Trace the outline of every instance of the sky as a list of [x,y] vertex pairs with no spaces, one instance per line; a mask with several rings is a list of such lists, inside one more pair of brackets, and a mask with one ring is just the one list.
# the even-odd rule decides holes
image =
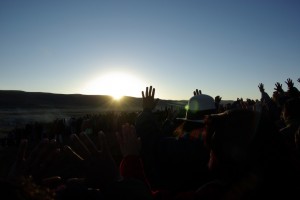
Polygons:
[[0,90],[19,90],[31,92],[46,92],[64,94],[91,94],[141,97],[141,92],[151,85],[156,89],[155,98],[186,101],[192,96],[195,89],[200,89],[203,93],[214,97],[218,95],[224,100],[234,100],[238,98],[260,99],[259,82],[264,84],[266,92],[272,95],[276,82],[281,83],[285,91],[287,87],[285,82],[288,78],[292,79],[296,87],[300,89],[300,83],[296,81],[300,76],[300,1],[283,0],[142,0],[27,0],[0,0]]

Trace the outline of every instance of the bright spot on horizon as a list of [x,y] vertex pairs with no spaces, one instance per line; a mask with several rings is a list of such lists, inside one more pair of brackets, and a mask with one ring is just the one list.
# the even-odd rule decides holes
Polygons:
[[113,72],[100,76],[100,77],[90,81],[82,91],[83,94],[96,95],[107,95],[111,96],[114,100],[119,100],[124,96],[129,96],[136,97],[140,96],[142,85],[142,81],[141,81],[133,75],[127,74],[129,73],[117,72]]

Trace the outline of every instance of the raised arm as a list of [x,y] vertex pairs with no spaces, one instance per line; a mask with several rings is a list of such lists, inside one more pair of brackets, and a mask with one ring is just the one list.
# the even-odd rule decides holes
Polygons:
[[263,82],[262,84],[261,82],[258,86],[259,89],[261,93],[265,91],[264,86]]
[[265,91],[264,86],[261,82],[258,86],[261,93],[261,99],[262,105],[266,107],[268,111],[268,112],[271,117],[273,121],[278,121],[280,118],[280,110],[273,99],[271,99],[269,95]]
[[292,79],[288,78],[287,81],[284,82],[287,84],[289,90],[290,89],[294,87],[294,83],[293,83]]
[[142,91],[142,100],[143,110],[138,116],[135,123],[136,132],[137,136],[141,138],[141,157],[143,161],[145,168],[145,172],[149,178],[152,183],[158,179],[158,175],[156,171],[157,159],[157,154],[158,144],[162,136],[163,136],[162,131],[162,126],[158,122],[157,116],[155,115],[153,111],[158,103],[159,99],[155,99],[155,88],[151,87],[146,87],[146,91]]
[[159,99],[156,99],[154,98],[155,94],[155,87],[154,89],[151,85],[150,87],[146,87],[146,92],[142,91],[143,110],[147,111],[151,111],[155,109],[155,108],[158,103]]
[[214,101],[215,99],[215,105],[217,109],[218,113],[219,111],[220,104],[222,97],[218,95],[217,97],[216,95]]
[[278,81],[277,83],[276,81],[274,90],[281,94],[285,93],[284,92],[282,88],[282,83],[281,85]]
[[106,138],[105,134],[101,131],[92,139],[85,133],[83,132],[78,135],[75,134],[71,135],[70,142],[71,147],[77,154],[83,158],[84,162],[84,168],[82,171],[86,178],[86,182],[96,188],[100,188],[101,189],[105,188],[112,183],[120,180],[121,178],[120,173],[119,175],[119,170],[113,157],[110,151]]
[[[288,88],[287,95],[291,98],[295,98],[300,97],[300,93],[299,91],[294,85],[293,81],[292,81],[289,77],[285,83],[287,84]],[[298,80],[299,82],[299,79]]]
[[21,141],[17,158],[12,167],[8,176],[9,179],[18,179],[21,177],[32,177],[34,181],[38,184],[44,185],[52,188],[57,186],[61,184],[65,184],[68,178],[77,178],[77,171],[81,163],[82,158],[76,154],[73,150],[67,147],[60,149],[58,144],[55,140],[43,139],[31,151],[27,149],[28,144],[28,140],[23,140]]

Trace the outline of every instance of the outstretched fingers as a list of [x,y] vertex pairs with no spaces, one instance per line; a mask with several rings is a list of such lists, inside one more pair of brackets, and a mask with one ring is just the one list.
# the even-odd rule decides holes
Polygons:
[[96,146],[92,141],[89,136],[85,133],[84,134],[83,132],[79,134],[79,136],[80,140],[81,140],[88,150],[90,152],[94,154],[95,154],[99,151],[98,150]]
[[202,91],[197,89],[194,91],[193,92],[194,96],[202,94]]
[[126,123],[122,125],[122,131],[121,133],[117,133],[117,136],[121,152],[122,152],[123,157],[125,157],[129,155],[139,155],[140,151],[141,145],[140,141],[136,134],[136,131],[134,126],[129,124],[130,123]]
[[84,159],[89,158],[91,153],[88,148],[76,134],[72,134],[70,138],[71,142],[71,148],[76,152]]
[[155,87],[154,89],[151,85],[150,87],[146,87],[146,91],[144,91],[146,92],[142,91],[142,97],[145,98],[150,97],[154,97],[155,95]]

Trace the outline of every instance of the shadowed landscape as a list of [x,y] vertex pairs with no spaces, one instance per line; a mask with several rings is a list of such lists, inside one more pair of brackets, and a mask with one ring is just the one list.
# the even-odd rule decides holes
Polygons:
[[[59,118],[64,118],[80,116],[87,114],[91,114],[112,111],[120,112],[124,111],[129,112],[137,112],[142,110],[142,99],[133,97],[124,96],[121,100],[117,101],[111,97],[106,95],[92,95],[70,94],[60,94],[37,92],[14,91],[8,90],[0,90],[0,134],[6,133],[14,127],[20,127],[27,123],[36,122],[49,122]],[[188,101],[182,100],[177,101],[171,100],[160,100],[157,107],[159,109],[172,106],[179,109],[184,107]]]
[[[111,96],[105,95],[93,95],[71,94],[61,94],[37,92],[31,92],[8,90],[0,90],[0,134],[6,133],[15,127],[20,127],[27,123],[36,122],[49,122],[59,118],[64,118],[80,116],[87,114],[92,114],[111,111],[122,112],[138,112],[142,110],[142,98],[140,98],[125,96],[119,101],[114,100]],[[163,110],[167,107],[172,107],[176,109],[183,109],[188,101],[186,100],[166,100],[160,99],[158,103],[157,109]],[[231,101],[222,101],[222,104],[233,102]]]

